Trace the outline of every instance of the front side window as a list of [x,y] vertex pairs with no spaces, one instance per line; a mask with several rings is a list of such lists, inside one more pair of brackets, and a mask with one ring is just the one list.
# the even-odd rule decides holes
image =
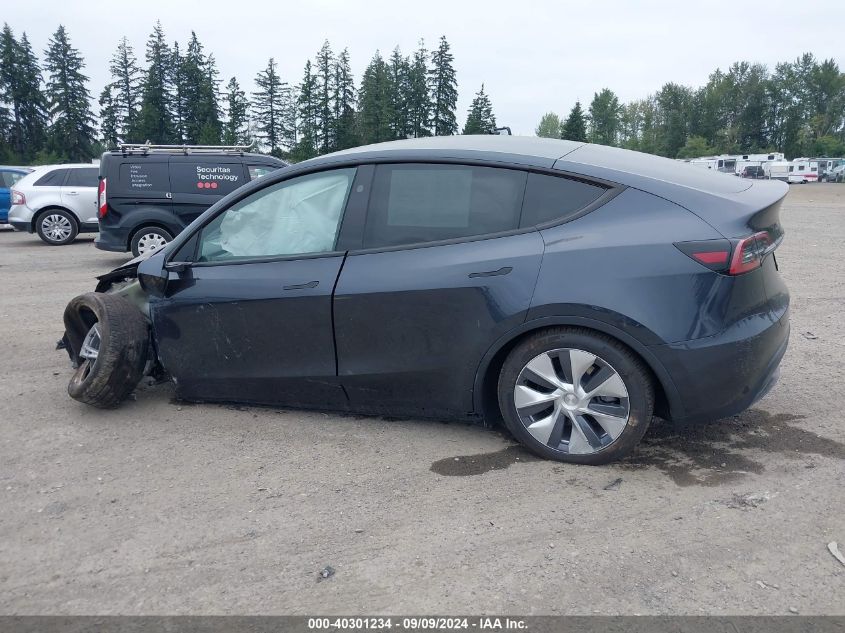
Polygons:
[[222,213],[202,229],[199,246],[199,262],[218,262],[249,258],[276,257],[327,252],[333,251],[343,211],[356,170],[351,168],[306,175],[269,186],[240,201]]
[[278,168],[272,166],[266,165],[248,165],[248,169],[250,180],[255,180],[268,174]]
[[440,164],[397,164],[393,165],[380,165],[376,168],[371,199],[366,222],[363,248],[376,248],[460,238],[494,233],[517,229],[527,174],[521,171],[486,167]]

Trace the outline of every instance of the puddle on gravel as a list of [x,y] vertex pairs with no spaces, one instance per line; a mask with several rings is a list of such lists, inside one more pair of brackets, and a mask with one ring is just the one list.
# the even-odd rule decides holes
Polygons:
[[[760,474],[765,470],[764,464],[752,458],[757,451],[776,454],[795,460],[805,460],[805,468],[816,467],[810,456],[818,456],[845,460],[845,444],[819,436],[789,423],[806,417],[784,413],[773,415],[761,409],[752,409],[738,416],[713,423],[690,425],[678,425],[661,421],[656,421],[632,456],[609,467],[614,470],[629,471],[653,468],[663,472],[678,486],[718,486],[738,480],[751,473]],[[518,445],[512,445],[495,452],[444,458],[433,463],[430,470],[443,476],[472,476],[506,468],[515,463],[541,460]]]
[[814,455],[845,460],[845,444],[818,435],[788,423],[806,417],[784,413],[773,415],[761,409],[752,409],[738,416],[717,422],[692,425],[677,425],[667,422],[655,423],[633,455],[615,466],[624,470],[656,468],[664,472],[679,486],[717,486],[735,481],[750,473],[761,474],[766,468],[752,457],[756,451],[781,455],[791,459],[806,459],[805,467],[811,468],[816,465],[807,457]]
[[430,470],[438,474],[446,476],[471,476],[483,474],[490,471],[505,469],[517,462],[527,462],[536,461],[540,459],[517,445],[512,445],[495,452],[451,457],[439,460],[433,463]]

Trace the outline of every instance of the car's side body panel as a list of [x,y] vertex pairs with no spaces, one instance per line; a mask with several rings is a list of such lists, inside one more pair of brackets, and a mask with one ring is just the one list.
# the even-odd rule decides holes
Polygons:
[[265,262],[196,266],[169,281],[167,298],[151,301],[151,315],[155,343],[161,363],[176,380],[180,394],[191,399],[211,401],[234,401],[328,407],[345,406],[345,396],[337,383],[331,307],[332,291],[344,259],[343,253],[326,256]]
[[464,243],[349,255],[337,286],[334,308],[339,378],[349,394],[351,406],[358,409],[413,410],[425,415],[466,414],[472,410],[472,384],[479,360],[497,337],[524,322],[536,280],[544,246],[538,231]]
[[[262,178],[225,197],[191,225],[159,258],[162,262],[185,246],[192,232],[216,213],[265,186],[312,171],[376,163],[447,162],[542,171],[555,169],[612,187],[608,196],[570,221],[514,231],[507,234],[361,251],[362,216],[344,218],[337,267],[321,271],[317,293],[304,294],[305,318],[299,319],[270,282],[305,263],[334,257],[221,267],[192,266],[185,273],[170,273],[173,293],[150,302],[159,356],[187,398],[307,405],[311,396],[322,398],[315,406],[438,416],[483,413],[479,393],[497,354],[521,336],[543,326],[568,325],[592,328],[624,342],[649,365],[669,406],[662,414],[675,419],[697,419],[739,411],[767,390],[786,344],[788,295],[770,253],[762,267],[740,275],[721,274],[701,265],[674,245],[678,242],[735,239],[775,224],[784,187],[715,174],[622,150],[571,143],[544,143],[537,154],[522,153],[523,145],[485,139],[479,143],[499,150],[465,149],[466,139],[423,139],[410,143],[352,150],[308,161]],[[256,359],[227,365],[218,358],[232,358],[230,344],[220,337],[249,342]],[[278,336],[255,339],[255,328],[271,326]],[[300,358],[311,354],[310,336],[320,363],[317,369]],[[731,345],[739,345],[755,362],[745,362]],[[725,371],[718,371],[724,362],[736,363]],[[247,311],[261,317],[245,322]]]

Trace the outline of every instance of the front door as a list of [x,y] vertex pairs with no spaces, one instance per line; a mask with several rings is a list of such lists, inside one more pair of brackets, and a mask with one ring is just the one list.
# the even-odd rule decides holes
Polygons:
[[183,273],[172,273],[165,298],[152,302],[151,311],[160,360],[176,381],[181,394],[189,399],[252,402],[269,404],[345,406],[345,396],[337,381],[332,325],[332,292],[346,255],[336,250],[337,231],[356,169],[339,169],[295,178],[260,189],[216,216],[200,230],[193,262]]

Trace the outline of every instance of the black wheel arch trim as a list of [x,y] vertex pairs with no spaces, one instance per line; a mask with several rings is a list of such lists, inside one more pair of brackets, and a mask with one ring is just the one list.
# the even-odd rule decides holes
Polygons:
[[599,320],[576,316],[546,316],[527,321],[509,331],[494,342],[482,358],[477,368],[473,386],[473,409],[476,414],[483,415],[485,406],[484,399],[484,384],[492,362],[498,353],[515,340],[530,332],[556,326],[572,326],[592,329],[612,337],[631,348],[646,364],[652,371],[663,390],[672,419],[682,419],[685,415],[684,407],[674,381],[659,359],[649,350],[648,346],[626,332],[614,326]]

